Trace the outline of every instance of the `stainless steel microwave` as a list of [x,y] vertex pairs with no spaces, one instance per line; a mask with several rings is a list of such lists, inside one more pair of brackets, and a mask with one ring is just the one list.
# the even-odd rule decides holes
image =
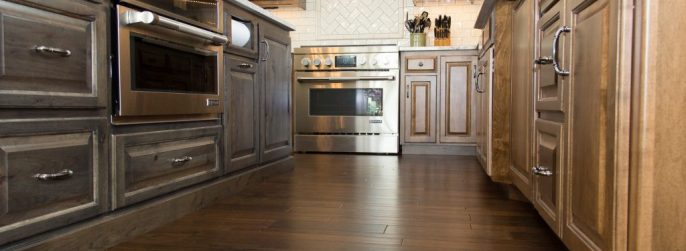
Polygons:
[[117,38],[118,84],[115,90],[115,116],[155,116],[211,114],[222,113],[223,85],[223,58],[222,45],[228,41],[227,37],[221,34],[185,23],[136,6],[117,5]]

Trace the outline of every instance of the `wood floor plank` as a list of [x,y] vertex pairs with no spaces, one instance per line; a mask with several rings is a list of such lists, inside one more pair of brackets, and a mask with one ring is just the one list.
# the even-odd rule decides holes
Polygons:
[[483,172],[475,158],[456,156],[376,156],[311,154],[295,156],[295,168],[292,172],[271,178],[234,196],[222,199],[213,205],[116,247],[111,250],[356,250],[399,250],[404,251],[427,250],[566,250],[561,243],[529,204],[518,201],[508,200]]

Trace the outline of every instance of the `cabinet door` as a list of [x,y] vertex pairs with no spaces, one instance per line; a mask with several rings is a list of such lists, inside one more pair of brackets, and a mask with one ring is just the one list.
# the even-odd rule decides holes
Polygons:
[[278,28],[266,23],[260,23],[260,42],[262,46],[260,58],[260,67],[262,91],[261,98],[261,108],[262,112],[261,117],[261,146],[262,154],[260,159],[262,163],[268,162],[288,156],[292,153],[291,112],[291,79],[292,61],[291,57],[290,38],[287,31]]
[[629,110],[626,105],[629,81],[624,81],[624,86],[620,86],[619,73],[621,64],[617,59],[622,45],[618,41],[618,18],[619,1],[603,0],[591,1],[567,0],[567,9],[572,10],[570,26],[572,31],[566,34],[572,42],[570,86],[571,90],[569,123],[570,131],[569,163],[565,175],[566,189],[565,220],[563,237],[569,248],[577,250],[621,250],[621,246],[625,247],[627,222],[626,209],[628,201],[627,195],[628,169],[627,163],[628,149],[621,142],[628,142],[628,116],[620,114],[621,110]]
[[107,5],[97,5],[83,1],[54,0],[38,4],[33,4],[29,7],[7,1],[0,1],[0,65],[0,107],[22,107],[39,108],[82,107],[86,108],[105,107],[107,103],[108,60],[107,37]]
[[534,174],[534,204],[542,217],[559,236],[561,232],[562,212],[562,201],[561,194],[562,188],[563,162],[563,124],[539,119],[536,122],[536,144],[537,157],[535,167],[531,170]]
[[0,121],[0,195],[0,245],[15,240],[91,217],[105,211],[107,207],[107,178],[106,118],[89,118],[69,119],[42,119],[18,121]]
[[[558,2],[553,4],[543,17],[540,18],[538,22],[535,42],[537,46],[536,55],[538,59],[546,59],[545,62],[536,65],[535,69],[536,77],[536,109],[541,111],[552,112],[562,112],[564,107],[564,87],[562,82],[565,78],[556,74],[552,63],[554,46],[553,42],[555,33],[562,27],[564,22],[562,12],[563,7],[563,2]],[[565,38],[561,38],[558,49],[559,61],[563,64]]]
[[226,172],[231,172],[254,165],[258,164],[259,160],[259,94],[259,87],[256,74],[257,70],[256,63],[249,60],[234,56],[225,55],[225,80],[228,100],[226,103],[226,126],[225,130],[226,134],[227,162]]
[[449,57],[441,57],[440,62],[441,67],[440,86],[439,129],[440,133],[439,140],[442,143],[474,143],[474,120],[472,119],[474,115],[473,96],[473,72],[475,61],[473,57],[461,56],[451,56]]
[[479,72],[477,78],[477,82],[475,86],[476,92],[476,104],[477,108],[476,113],[477,156],[481,162],[483,170],[490,176],[491,172],[490,164],[490,139],[491,103],[491,65],[492,49],[490,49],[480,60],[477,68]]
[[512,62],[511,115],[511,137],[510,146],[511,152],[510,173],[513,182],[525,196],[531,200],[532,187],[531,180],[532,145],[533,123],[533,71],[531,63],[533,59],[533,22],[534,12],[533,8],[535,0],[522,0],[515,7],[513,11],[513,39]]
[[404,141],[414,143],[436,143],[436,116],[437,112],[436,107],[436,76],[406,76],[405,81],[405,96],[406,100],[404,110],[404,125],[405,123]]

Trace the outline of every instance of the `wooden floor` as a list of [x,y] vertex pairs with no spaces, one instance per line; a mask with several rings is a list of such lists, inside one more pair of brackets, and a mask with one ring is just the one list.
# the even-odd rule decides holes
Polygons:
[[116,247],[111,250],[387,250],[566,250],[529,204],[523,202],[507,200],[489,180],[474,157],[420,156],[401,156],[295,155],[296,168],[292,173],[274,177],[239,194],[222,200],[216,204]]

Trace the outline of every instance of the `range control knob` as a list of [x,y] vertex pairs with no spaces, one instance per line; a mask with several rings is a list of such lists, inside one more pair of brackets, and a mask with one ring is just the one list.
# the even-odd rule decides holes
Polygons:
[[308,66],[309,66],[311,62],[309,58],[303,58],[301,61],[301,63],[302,65],[307,67]]
[[322,62],[321,63],[321,59],[317,58],[316,57],[313,61],[313,65],[317,67],[318,67],[320,66]]
[[325,65],[330,67],[331,66],[333,65],[333,62],[331,58],[326,58],[325,61]]
[[364,56],[360,56],[358,59],[359,66],[360,65],[365,65],[367,61],[367,58]]
[[377,63],[385,66],[389,65],[389,61],[387,57],[379,56],[377,59],[378,62],[380,63]]

